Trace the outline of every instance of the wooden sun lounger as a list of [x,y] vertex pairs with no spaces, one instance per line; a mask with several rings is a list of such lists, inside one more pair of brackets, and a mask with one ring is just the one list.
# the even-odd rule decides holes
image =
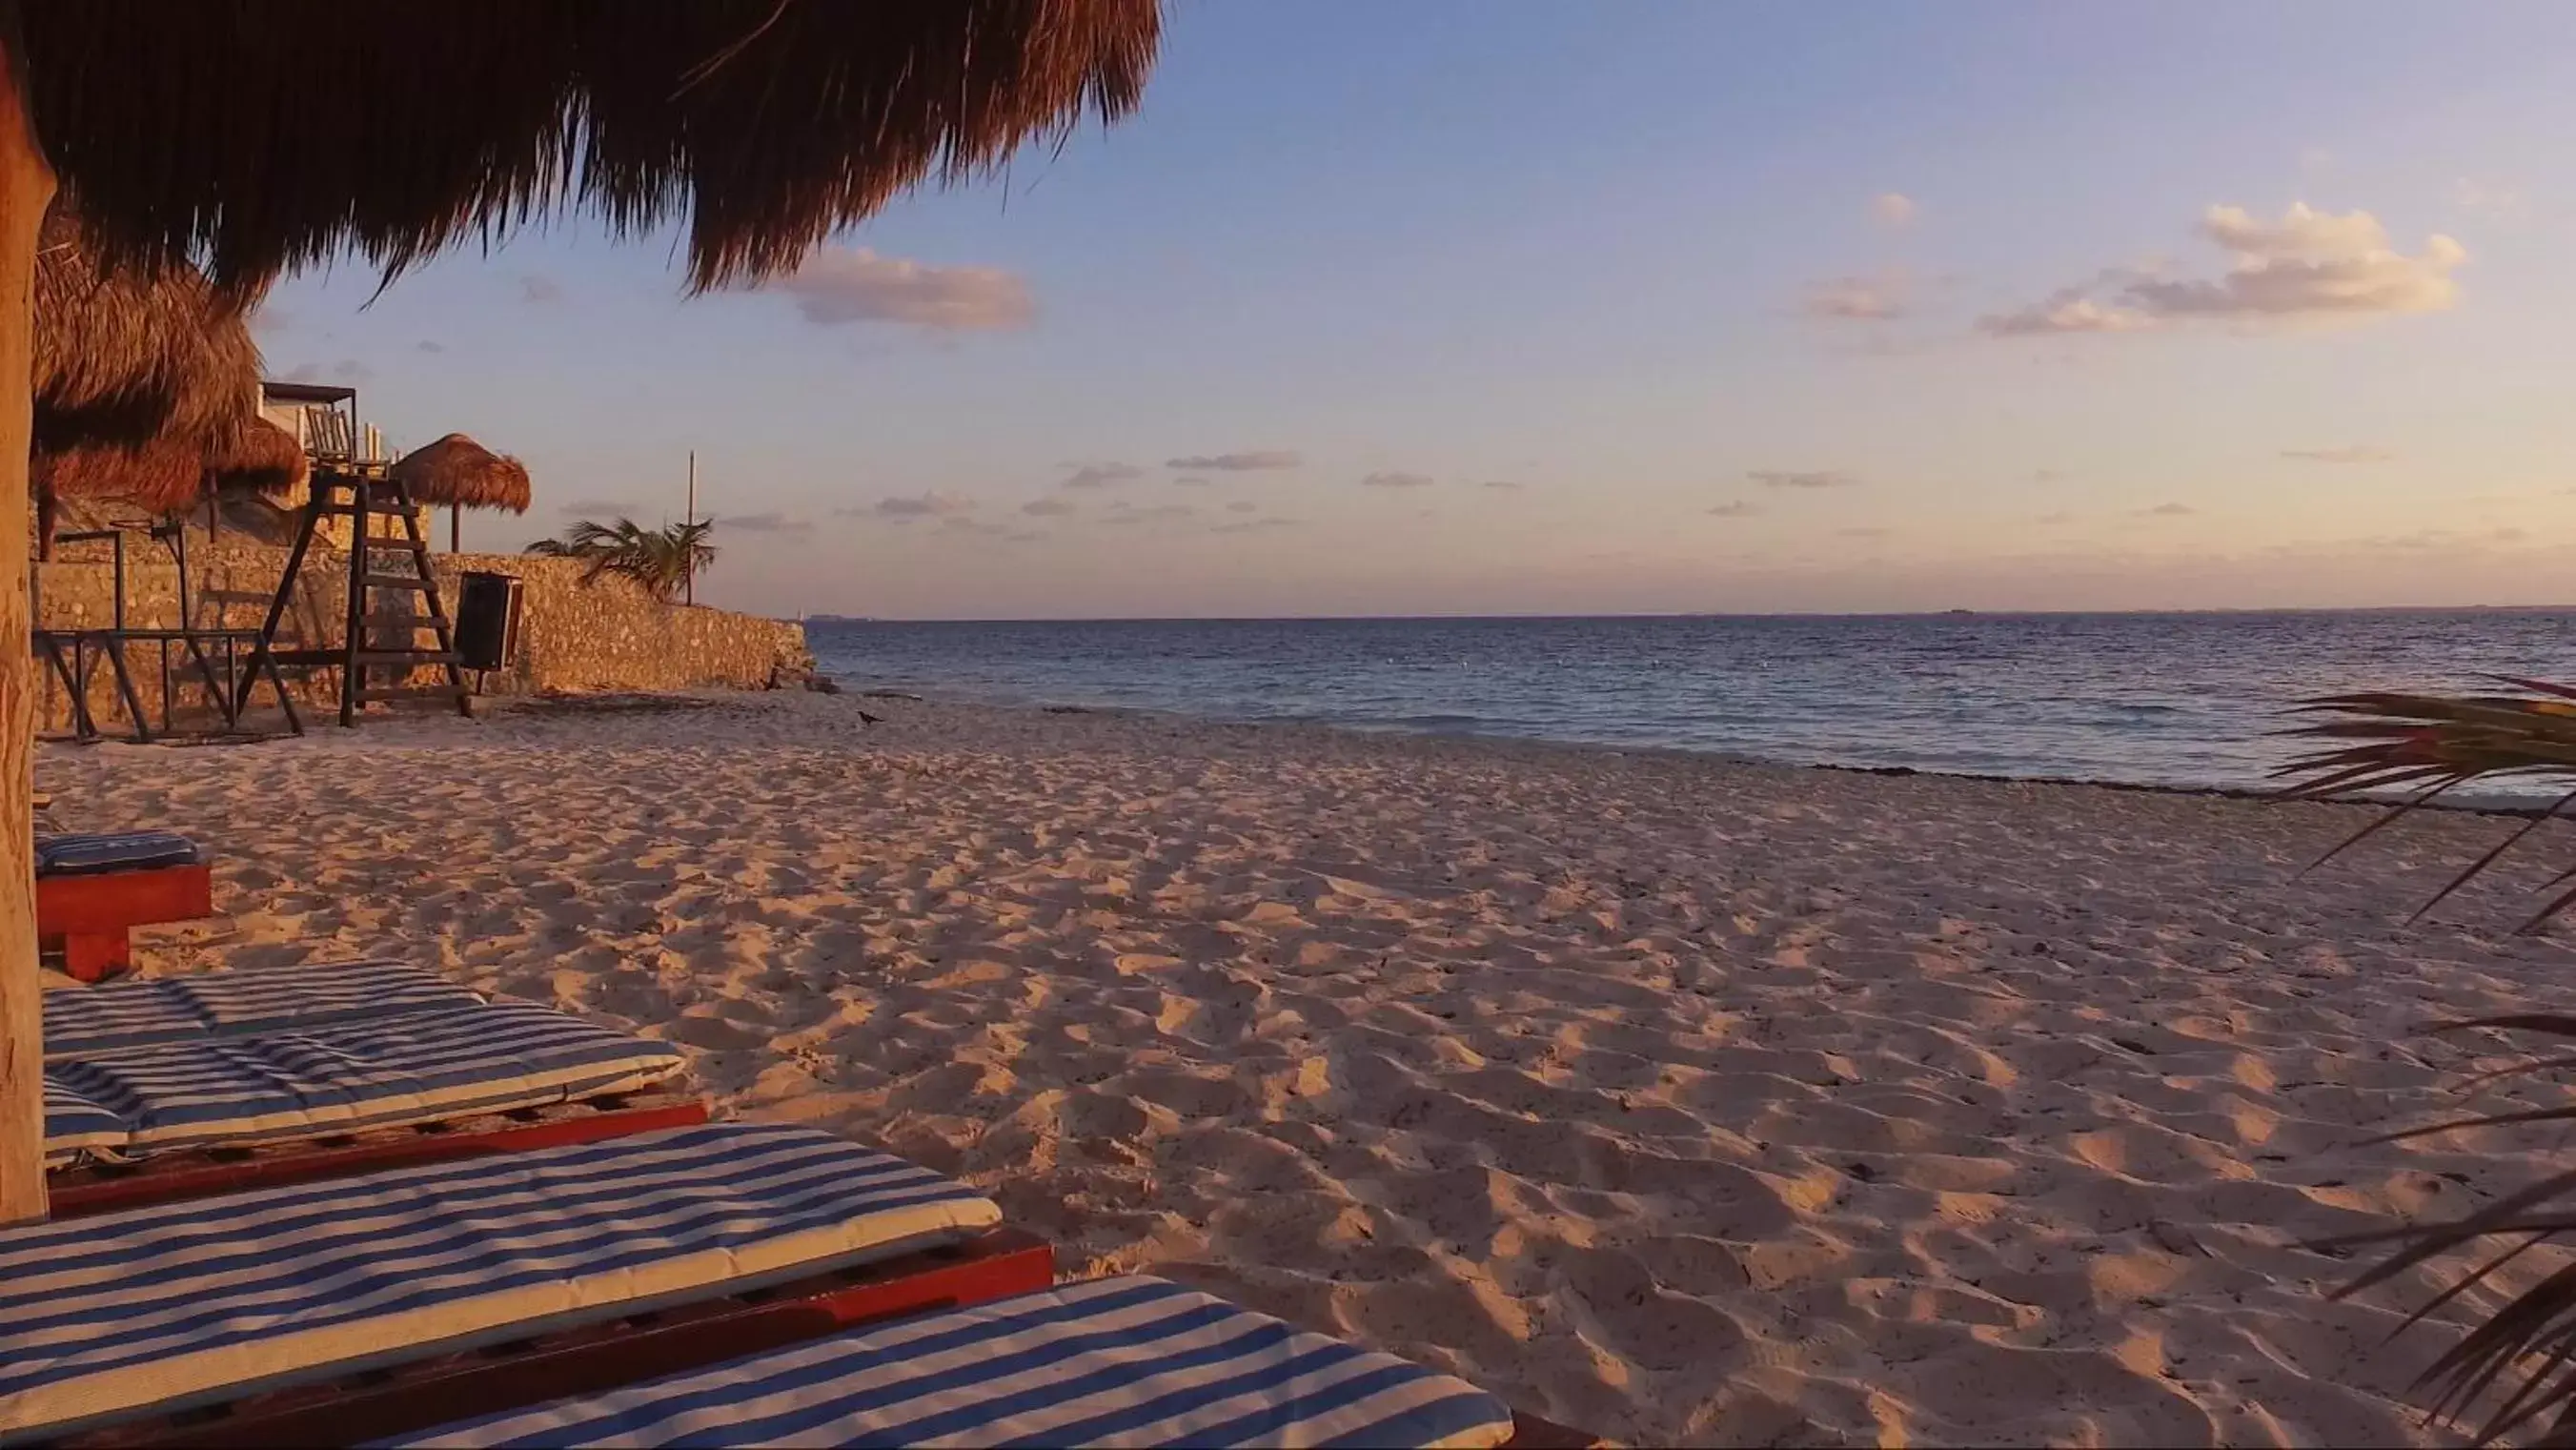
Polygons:
[[1005,1226],[968,1241],[734,1296],[436,1358],[55,1441],[66,1447],[190,1446],[341,1446],[432,1428],[466,1414],[506,1409],[694,1367],[866,1324],[973,1304],[1047,1287],[1053,1280],[1053,1249],[1046,1239]]
[[210,866],[202,863],[64,876],[39,876],[36,883],[39,948],[63,953],[65,971],[85,984],[105,980],[132,968],[130,929],[136,926],[196,920],[213,915]]
[[597,1097],[569,1103],[357,1133],[240,1148],[214,1148],[159,1155],[134,1165],[88,1165],[56,1171],[47,1179],[52,1218],[59,1220],[190,1198],[355,1175],[402,1165],[464,1159],[601,1140],[664,1128],[690,1126],[710,1120],[704,1099],[675,1092]]
[[[1047,1242],[1022,1230],[1001,1227],[968,1244],[930,1250],[872,1266],[780,1285],[763,1292],[435,1359],[60,1440],[67,1450],[126,1450],[130,1447],[327,1447],[420,1435],[469,1415],[491,1414],[613,1389],[863,1327],[1047,1288],[1053,1281],[1052,1251]],[[1594,1450],[1602,1438],[1515,1410],[1509,1450]]]
[[[790,1317],[824,1327],[1044,1288],[1053,1272],[1046,1243],[1002,1228],[990,1201],[914,1165],[809,1130],[762,1124],[711,1124],[502,1157],[429,1165],[0,1230],[0,1435],[14,1441],[145,1442],[323,1401],[432,1378],[449,1413],[474,1407],[486,1376],[532,1351],[663,1327],[697,1326],[712,1354],[749,1326]],[[344,1444],[352,1435],[344,1418],[316,1437]]]

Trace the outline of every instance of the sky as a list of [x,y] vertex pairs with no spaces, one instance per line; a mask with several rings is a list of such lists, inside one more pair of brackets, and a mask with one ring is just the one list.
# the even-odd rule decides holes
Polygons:
[[756,613],[985,618],[2274,607],[2576,602],[2576,5],[1876,1],[1868,6],[1567,0],[1173,0],[1159,70],[1135,116],[1020,155],[992,181],[908,196],[764,287],[687,297],[670,235],[617,244],[578,216],[440,258],[386,288],[358,261],[282,283],[254,323],[272,375],[349,382],[397,447],[460,430],[527,461],[538,499],[529,516],[468,515],[466,547],[513,550],[580,517],[680,518],[691,450],[721,556],[698,597]]

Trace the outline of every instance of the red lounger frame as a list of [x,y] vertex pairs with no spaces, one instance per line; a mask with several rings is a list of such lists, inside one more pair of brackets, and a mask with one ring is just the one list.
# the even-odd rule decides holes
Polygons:
[[704,1099],[661,1094],[631,1098],[612,1095],[573,1103],[276,1144],[182,1152],[151,1158],[133,1166],[91,1166],[59,1170],[48,1178],[50,1217],[60,1220],[230,1192],[342,1177],[411,1164],[470,1158],[596,1141],[659,1129],[691,1126],[709,1121]]
[[132,967],[128,933],[133,926],[195,920],[213,915],[210,866],[195,864],[36,878],[38,930],[41,948],[62,950],[69,975],[82,982],[97,982]]

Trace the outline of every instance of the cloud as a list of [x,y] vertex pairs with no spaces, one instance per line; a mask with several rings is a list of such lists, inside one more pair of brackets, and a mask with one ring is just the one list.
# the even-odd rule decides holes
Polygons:
[[565,294],[560,282],[542,274],[530,273],[519,277],[520,294],[522,302],[530,304],[546,304],[562,300]]
[[2282,458],[2332,464],[2353,464],[2392,461],[2397,455],[2391,450],[2377,446],[2356,444],[2347,446],[2312,449],[2282,450]]
[[564,516],[605,521],[614,518],[634,516],[640,510],[630,501],[611,499],[584,499],[564,503],[558,506],[558,513]]
[[1755,470],[1746,473],[1748,480],[1765,487],[1789,489],[1813,490],[1857,486],[1860,481],[1856,476],[1837,470],[1787,471]]
[[1202,476],[1192,475],[1175,478],[1174,483],[1179,486],[1198,487],[1209,486],[1210,480]]
[[443,344],[433,340],[424,339],[415,344],[416,350],[424,353],[437,354],[442,353],[446,350]]
[[2137,511],[2140,517],[2183,517],[2195,515],[2198,511],[2191,506],[2179,502],[2168,502]]
[[932,489],[918,496],[892,496],[883,498],[861,511],[882,518],[903,522],[929,517],[946,518],[973,512],[977,504],[970,498]]
[[2084,295],[2084,287],[2065,289],[2025,308],[1979,319],[1978,329],[1996,337],[2077,333],[2115,333],[2139,331],[2156,326],[2156,320],[2144,311],[2105,304]]
[[1436,481],[1429,475],[1406,472],[1373,472],[1360,480],[1362,486],[1374,488],[1399,489],[1424,487],[1432,485]]
[[284,374],[282,381],[299,382],[317,382],[328,381],[351,385],[363,384],[375,376],[375,370],[357,359],[343,359],[332,364],[308,363],[300,364]]
[[1194,506],[1183,504],[1168,504],[1141,508],[1120,506],[1114,509],[1101,521],[1116,525],[1133,525],[1181,521],[1193,517],[1196,512]]
[[1044,530],[1022,528],[1002,523],[985,521],[953,514],[940,518],[938,527],[945,532],[967,534],[1013,543],[1033,542],[1050,537]]
[[1489,490],[1515,492],[1524,491],[1528,485],[1517,481],[1507,480],[1486,480],[1479,485],[1483,488]]
[[946,267],[882,256],[867,248],[832,248],[817,252],[791,275],[767,285],[792,297],[803,320],[820,327],[879,321],[939,332],[1013,329],[1028,326],[1037,314],[1034,298],[1022,277],[1000,269],[974,266]]
[[2458,287],[2450,274],[2467,260],[2467,250],[2447,235],[2432,234],[2416,256],[2396,251],[2383,224],[2369,212],[2326,213],[2296,202],[2276,221],[2263,221],[2239,207],[2215,206],[2204,212],[2200,232],[2230,255],[2227,270],[2215,277],[2170,279],[2157,270],[2114,268],[2024,307],[1980,318],[1977,328],[1991,336],[2136,332],[2198,321],[2269,323],[2329,319],[2359,320],[2448,310],[2457,300]]
[[1808,317],[1831,321],[1887,322],[1907,315],[1911,288],[1910,278],[1903,272],[1889,272],[1875,277],[1849,276],[1812,283],[1801,300],[1800,309]]
[[1751,517],[1759,514],[1762,510],[1750,501],[1734,500],[1714,506],[1706,511],[1713,516],[1731,518]]
[[2484,545],[2522,543],[2531,536],[2522,528],[2504,527],[2472,533],[2446,529],[2424,529],[2409,534],[2372,536],[2351,541],[2354,547],[2373,551],[2476,550]]
[[776,512],[765,512],[756,514],[717,516],[714,521],[721,529],[731,532],[790,534],[810,532],[812,525],[808,521],[792,518]]
[[1876,526],[1852,526],[1838,529],[1837,534],[1842,537],[1858,539],[1877,539],[1889,536],[1894,531],[1888,528]]
[[1244,534],[1299,526],[1299,520],[1282,517],[1265,517],[1254,520],[1217,524],[1209,531],[1216,534]]
[[1288,469],[1300,466],[1303,461],[1302,454],[1293,450],[1258,450],[1210,455],[1188,455],[1167,460],[1166,467],[1177,470],[1199,470],[1235,472]]
[[1871,203],[1872,214],[1880,224],[1892,228],[1908,227],[1916,218],[1919,208],[1915,201],[1902,193],[1887,191],[1875,196]]
[[250,314],[247,320],[247,326],[254,335],[263,338],[274,337],[293,330],[295,323],[293,314],[286,310],[264,305]]
[[1146,469],[1123,463],[1070,465],[1075,471],[1062,481],[1061,487],[1079,489],[1099,488],[1145,476]]
[[1069,501],[1053,497],[1043,497],[1024,504],[1020,511],[1025,514],[1040,516],[1061,516],[1075,513],[1077,505]]
[[2071,522],[2077,517],[2072,512],[2059,511],[2040,516],[2034,521],[2041,525],[2056,525]]
[[2028,476],[2031,483],[2045,484],[2063,481],[2069,476],[2061,470],[2043,468],[2035,470]]
[[1236,500],[1226,505],[1227,511],[1237,513],[1250,513],[1257,512],[1260,504],[1251,500]]

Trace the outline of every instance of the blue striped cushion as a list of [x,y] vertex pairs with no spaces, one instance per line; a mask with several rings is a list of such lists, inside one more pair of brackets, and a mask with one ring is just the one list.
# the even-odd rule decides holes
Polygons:
[[[685,1063],[675,1047],[598,1027],[532,1004],[505,1002],[265,1037],[231,1037],[159,1044],[50,1064],[46,1079],[117,1115],[129,1129],[125,1152],[279,1140],[548,1104],[647,1087],[676,1075]],[[49,1121],[48,1154],[56,1149]]]
[[932,1172],[817,1131],[782,1125],[725,1123],[177,1203],[64,1222],[0,1228],[0,1436],[166,1409],[632,1313],[956,1240],[1000,1220],[992,1203]]
[[721,1444],[726,1445],[1491,1446],[1512,1433],[1509,1407],[1462,1381],[1281,1323],[1163,1280],[1134,1276],[1096,1280],[871,1328],[607,1392],[443,1426],[416,1442],[444,1446]]
[[43,1038],[48,1062],[142,1045],[214,1036],[270,1033],[336,1023],[389,1018],[433,1008],[453,1008],[481,1003],[482,997],[432,972],[396,962],[370,960],[232,969],[45,992]]
[[43,1101],[44,1125],[44,1164],[50,1168],[73,1162],[85,1153],[121,1150],[130,1139],[130,1128],[123,1117],[47,1076]]
[[165,831],[95,834],[61,834],[37,837],[34,843],[36,875],[43,876],[89,875],[197,864],[203,860],[197,846],[187,838]]

